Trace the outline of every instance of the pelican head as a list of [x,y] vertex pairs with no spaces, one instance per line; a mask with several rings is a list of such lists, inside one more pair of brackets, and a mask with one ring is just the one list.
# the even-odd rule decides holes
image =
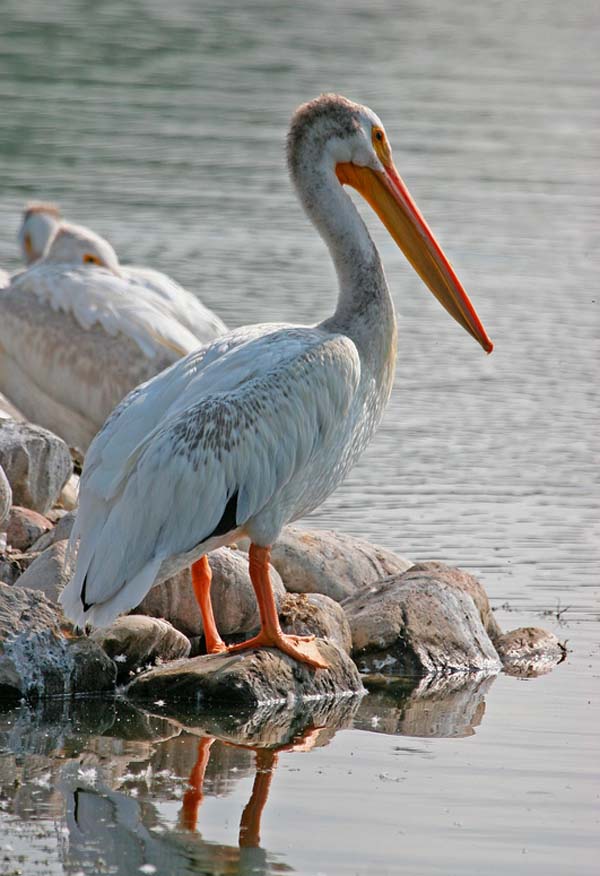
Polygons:
[[86,227],[62,222],[55,236],[45,257],[46,262],[65,264],[74,266],[87,265],[105,268],[117,276],[121,276],[119,260],[112,246],[104,239]]
[[61,223],[61,215],[59,210],[54,204],[46,203],[29,203],[24,211],[21,225],[18,234],[18,240],[25,263],[29,265],[44,257]]
[[298,188],[303,166],[307,163],[319,164],[325,173],[335,173],[340,183],[355,188],[372,207],[423,281],[454,319],[477,340],[486,352],[492,352],[493,346],[463,287],[412,198],[394,165],[391,147],[382,122],[372,110],[338,95],[323,95],[299,108],[293,117],[288,140],[288,161],[292,177]]

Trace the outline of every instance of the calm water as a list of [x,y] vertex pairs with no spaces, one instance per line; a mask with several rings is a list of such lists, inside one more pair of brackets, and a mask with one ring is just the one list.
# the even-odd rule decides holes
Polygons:
[[[504,676],[457,690],[394,690],[346,703],[339,713],[313,716],[319,732],[272,717],[265,723],[242,716],[181,716],[156,705],[152,716],[107,703],[0,713],[0,873],[91,873],[555,874],[596,872],[600,810],[600,623],[598,477],[598,286],[600,241],[598,4],[581,0],[381,2],[236,3],[3,0],[0,11],[0,165],[2,176],[0,265],[18,267],[14,236],[25,199],[56,199],[69,217],[90,224],[110,239],[124,260],[165,269],[200,295],[232,325],[268,320],[317,321],[333,307],[334,279],[325,248],[306,222],[287,181],[282,150],[288,117],[298,103],[329,89],[370,104],[385,122],[399,169],[457,269],[497,347],[488,358],[421,286],[373,216],[367,218],[381,250],[401,321],[396,387],[382,429],[348,481],[309,522],[365,536],[416,559],[436,557],[479,574],[506,629],[530,622],[553,629],[571,648],[568,662],[546,677],[522,681]],[[559,620],[543,612],[567,608]]]

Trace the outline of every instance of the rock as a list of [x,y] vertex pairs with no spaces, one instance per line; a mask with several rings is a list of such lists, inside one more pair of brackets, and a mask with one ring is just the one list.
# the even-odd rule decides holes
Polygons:
[[479,612],[482,623],[493,642],[500,636],[502,636],[502,632],[492,612],[488,597],[482,585],[475,577],[460,569],[448,566],[440,562],[434,561],[428,561],[413,565],[404,580],[426,580],[433,575],[439,581],[443,582],[448,586],[466,593],[471,596]]
[[0,580],[8,584],[14,584],[18,579],[22,575],[37,556],[33,551],[23,552],[8,549],[0,554]]
[[0,465],[0,531],[8,519],[12,502],[12,490],[3,468]]
[[47,598],[56,603],[59,595],[71,576],[73,571],[72,560],[67,566],[65,564],[68,541],[62,540],[54,543],[35,558],[24,572],[15,582],[15,586],[43,592]]
[[[258,608],[254,591],[249,577],[247,557],[241,552],[224,547],[209,553],[209,561],[213,575],[211,590],[213,609],[218,630],[223,635],[247,632],[259,626]],[[175,628],[190,638],[203,634],[202,620],[191,582],[191,573],[189,568],[153,587],[134,612],[168,620]],[[277,572],[271,568],[271,579],[276,600],[279,604],[285,593],[285,589]]]
[[28,508],[12,506],[6,530],[8,545],[20,551],[26,551],[40,536],[53,528],[51,522],[41,514]]
[[507,674],[522,677],[535,677],[548,672],[565,659],[567,651],[565,646],[559,641],[555,635],[543,629],[530,627],[516,629],[503,634],[494,642],[503,665],[504,670]]
[[60,614],[43,594],[23,588],[11,587],[0,583],[0,699],[23,697],[33,701],[55,695],[68,696],[81,693],[94,693],[113,690],[116,672],[114,664],[98,645],[85,638],[65,638],[60,629]]
[[[287,590],[292,592],[322,593],[339,602],[388,576],[402,573],[412,565],[408,560],[384,548],[360,539],[330,531],[307,531],[289,526],[284,528],[271,553],[271,563],[278,571]],[[239,542],[240,549],[247,550],[249,543],[246,539]]]
[[130,615],[117,618],[110,626],[94,631],[90,638],[95,642],[117,663],[118,681],[128,680],[131,673],[157,663],[187,657],[190,651],[190,641],[165,620],[139,615]]
[[18,423],[12,420],[0,420],[0,462],[11,485],[14,501],[19,505],[30,508],[43,514],[51,508],[59,496],[64,485],[72,473],[72,462],[68,447],[64,441],[45,429],[26,423]]
[[[62,511],[60,516],[56,520],[55,525],[47,532],[42,535],[35,541],[31,547],[31,551],[40,553],[56,542],[69,539],[75,518],[75,512],[70,512]],[[54,509],[48,515],[50,520],[56,516],[58,509]]]
[[328,669],[315,670],[274,649],[260,649],[234,654],[213,654],[175,662],[139,675],[128,687],[128,694],[132,699],[149,700],[187,701],[198,706],[254,707],[266,703],[292,702],[307,697],[329,697],[362,692],[363,687],[356,667],[349,657],[334,645],[317,639],[320,653],[330,664]]
[[299,635],[308,635],[313,634],[318,637],[334,643],[348,655],[352,649],[352,641],[349,624],[342,607],[332,599],[322,594],[290,594],[285,596],[280,607],[279,618],[284,632]]
[[349,620],[353,643],[353,653],[362,671],[414,676],[446,674],[458,671],[496,673],[501,667],[498,656],[482,622],[473,598],[467,593],[448,584],[434,569],[414,573],[413,569],[388,579],[367,594],[363,593],[345,601],[343,607]]

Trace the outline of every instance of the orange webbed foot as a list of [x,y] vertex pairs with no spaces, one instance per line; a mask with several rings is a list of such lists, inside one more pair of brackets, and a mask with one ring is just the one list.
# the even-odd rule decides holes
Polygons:
[[321,655],[317,646],[314,636],[303,637],[292,635],[287,635],[281,632],[269,636],[264,630],[256,636],[244,642],[228,647],[229,653],[235,653],[244,650],[263,647],[273,647],[297,660],[315,668],[328,668],[329,664]]

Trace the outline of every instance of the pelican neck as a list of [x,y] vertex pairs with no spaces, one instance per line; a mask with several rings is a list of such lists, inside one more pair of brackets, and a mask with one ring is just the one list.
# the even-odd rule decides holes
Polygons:
[[320,327],[328,331],[348,334],[356,343],[360,352],[371,358],[375,344],[386,357],[391,345],[395,345],[396,327],[394,309],[379,254],[365,224],[348,194],[338,180],[333,167],[321,162],[301,161],[295,163],[292,177],[306,213],[328,247],[336,271],[339,287],[337,305],[333,315],[321,323]]

